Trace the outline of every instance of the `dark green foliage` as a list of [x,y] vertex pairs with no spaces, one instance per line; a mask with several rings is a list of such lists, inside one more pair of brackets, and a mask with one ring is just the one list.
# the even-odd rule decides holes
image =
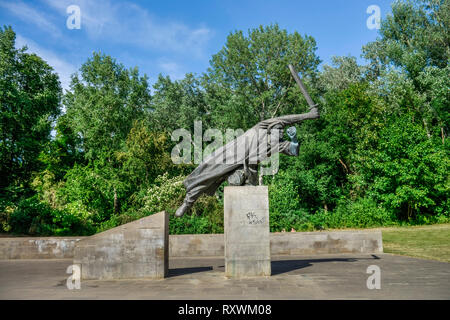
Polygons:
[[38,158],[39,154],[50,139],[51,123],[60,112],[61,89],[58,77],[47,63],[34,54],[25,53],[26,48],[15,49],[15,34],[10,27],[0,28],[0,145],[0,189],[1,195],[14,196],[14,191],[9,191],[15,187],[28,187],[32,172],[41,168]]
[[203,120],[206,124],[209,118],[206,116],[207,108],[205,103],[204,92],[200,84],[200,79],[194,77],[194,75],[189,73],[181,81],[172,81],[168,76],[164,77],[160,74],[158,79],[153,86],[154,90],[151,103],[152,112],[149,115],[152,130],[160,132],[165,132],[170,134],[175,130],[179,128],[184,128],[192,132],[194,127],[194,121]]
[[395,216],[391,214],[381,206],[377,206],[372,200],[363,198],[355,201],[342,200],[337,206],[334,211],[330,211],[320,210],[313,214],[311,214],[304,210],[290,211],[280,213],[276,211],[272,211],[270,216],[271,220],[271,232],[288,231],[292,228],[297,231],[310,231],[328,229],[351,228],[363,228],[378,227],[398,224],[399,223]]
[[440,142],[428,138],[424,129],[421,125],[413,123],[411,117],[403,117],[398,119],[393,119],[380,133],[380,137],[377,143],[377,148],[368,152],[364,165],[359,167],[359,172],[364,178],[365,187],[369,196],[382,204],[385,208],[394,213],[401,219],[410,219],[421,214],[436,215],[450,212],[448,197],[450,190],[448,175],[450,168],[449,150],[444,148]]
[[10,215],[8,223],[9,227],[8,231],[17,234],[42,235],[89,235],[94,234],[95,230],[90,223],[90,221],[72,212],[56,210],[51,208],[34,196],[20,201],[15,209]]

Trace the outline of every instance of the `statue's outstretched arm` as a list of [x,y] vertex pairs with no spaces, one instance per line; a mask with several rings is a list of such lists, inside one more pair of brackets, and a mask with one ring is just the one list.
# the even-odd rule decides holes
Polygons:
[[277,124],[282,126],[282,127],[294,125],[294,124],[299,123],[305,120],[319,118],[319,114],[317,106],[313,107],[308,113],[298,114],[287,115],[274,118],[267,120],[265,120],[270,122],[269,126],[269,130],[273,125]]
[[300,114],[287,115],[275,118],[269,119],[268,128],[270,129],[276,124],[280,125],[284,127],[289,125],[293,125],[307,119],[315,119],[319,117],[318,105],[313,102],[306,89],[303,83],[299,77],[294,67],[290,63],[288,66],[294,79],[307,102],[311,110],[308,113]]

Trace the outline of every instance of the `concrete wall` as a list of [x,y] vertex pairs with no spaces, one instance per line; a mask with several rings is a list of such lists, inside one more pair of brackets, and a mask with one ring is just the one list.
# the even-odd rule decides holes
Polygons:
[[[341,253],[382,253],[383,251],[381,231],[377,230],[350,230],[346,231],[300,232],[272,233],[270,235],[271,255],[287,255],[318,254]],[[214,235],[171,235],[169,238],[169,257],[198,256],[224,256],[224,234],[216,234]]]
[[203,256],[205,257],[222,256],[224,255],[224,234],[203,234],[199,235],[169,235],[169,257]]
[[344,231],[322,232],[310,232],[276,233],[271,234],[271,255],[291,255],[314,254],[349,253],[382,253],[383,251],[381,231],[365,231]]
[[164,278],[168,273],[168,224],[169,216],[167,212],[163,211],[94,235],[77,242],[74,251],[74,256],[73,260],[74,264],[81,265],[81,279],[98,279],[102,280],[111,279]]
[[[271,255],[292,255],[330,253],[382,253],[383,251],[381,231],[377,230],[345,231],[301,232],[271,233]],[[85,237],[50,237],[28,238],[15,237],[17,238],[0,238],[0,259],[46,259],[73,258],[73,250],[76,242]],[[169,257],[198,256],[224,256],[224,234],[209,234],[207,235],[169,235]]]
[[86,237],[16,237],[14,238],[0,238],[0,259],[62,259],[73,258],[75,244]]

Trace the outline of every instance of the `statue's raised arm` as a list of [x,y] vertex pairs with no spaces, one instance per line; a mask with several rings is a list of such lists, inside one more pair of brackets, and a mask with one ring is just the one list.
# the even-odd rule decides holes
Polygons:
[[318,104],[315,104],[308,93],[303,83],[299,77],[294,67],[290,63],[288,66],[291,73],[300,90],[305,98],[310,108],[309,112],[301,114],[295,114],[282,116],[265,120],[260,123],[262,124],[266,124],[269,130],[275,125],[281,125],[284,129],[284,127],[296,124],[309,119],[315,119],[320,117],[318,108]]

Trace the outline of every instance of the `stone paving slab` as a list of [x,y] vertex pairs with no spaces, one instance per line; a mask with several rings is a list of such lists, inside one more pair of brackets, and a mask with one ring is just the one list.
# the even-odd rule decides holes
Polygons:
[[[169,278],[157,280],[82,280],[80,290],[68,290],[66,286],[66,268],[73,263],[71,259],[38,260],[0,260],[0,299],[186,299],[190,300],[199,299],[266,299],[270,300],[281,299],[450,299],[450,263],[386,254],[343,254],[339,255],[287,256],[272,257],[272,276],[263,278],[235,279],[227,279],[224,274],[224,259],[219,257],[215,258],[174,258],[169,261]],[[365,273],[369,265],[377,265],[381,271],[381,289],[368,290],[366,283],[370,274]]]

